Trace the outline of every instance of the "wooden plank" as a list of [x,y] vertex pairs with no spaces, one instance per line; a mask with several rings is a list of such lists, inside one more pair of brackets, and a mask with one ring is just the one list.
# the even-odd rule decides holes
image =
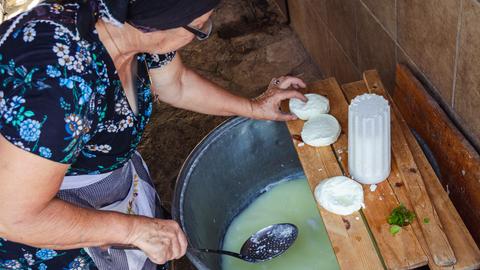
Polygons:
[[441,175],[440,179],[444,186],[448,187],[450,197],[478,245],[480,245],[480,197],[480,156],[455,126],[435,101],[429,95],[420,83],[405,66],[399,65],[397,69],[396,88],[393,92],[392,97],[409,126],[416,130],[429,146],[439,164]]
[[[400,123],[400,114],[393,104],[380,79],[378,72],[374,70],[364,72],[364,80],[370,92],[383,96],[391,103],[391,131],[392,153],[393,159],[398,167],[402,179],[407,191],[423,233],[424,238],[435,263],[440,266],[448,266],[456,264],[456,258],[442,227],[426,189],[423,180],[404,135]],[[426,218],[430,220],[428,224],[422,221]]]
[[407,139],[408,144],[414,155],[415,161],[424,180],[427,190],[436,210],[437,217],[440,221],[457,259],[457,263],[451,267],[445,267],[440,269],[480,269],[480,253],[478,248],[448,196],[434,172],[431,166],[413,135],[408,129],[408,127],[404,121],[401,122],[404,127],[404,134]]
[[[428,258],[425,254],[413,231],[411,226],[407,226],[398,234],[393,237],[389,231],[389,226],[386,221],[387,218],[393,209],[399,205],[399,201],[393,191],[395,184],[400,182],[399,177],[400,175],[396,166],[392,166],[392,172],[387,180],[377,185],[375,192],[371,192],[368,185],[364,186],[365,199],[366,209],[363,210],[386,264],[388,269],[409,269],[427,264]],[[349,101],[358,95],[367,92],[366,84],[362,81],[342,85],[346,97]],[[332,112],[344,126],[348,126],[348,114],[338,112],[347,109],[345,98],[342,103],[337,97],[335,107],[339,105],[346,108],[337,111],[332,107]],[[339,148],[346,147],[348,141],[339,139],[334,145],[334,148]],[[344,170],[348,172],[348,164],[343,162]],[[347,153],[341,160],[347,159]],[[329,96],[332,101],[333,96]]]
[[[382,263],[368,232],[367,226],[358,212],[348,216],[341,216],[330,213],[317,204],[331,242],[341,269],[383,269]],[[295,147],[309,184],[313,192],[318,183],[323,179],[343,174],[331,147],[311,147],[307,145],[299,146],[299,142],[294,140]],[[327,80],[315,83],[309,86],[306,91],[323,94],[328,94],[331,81]],[[300,134],[304,122],[300,120],[287,122],[288,128],[291,134],[296,135]],[[288,103],[284,102],[282,106],[283,111],[288,111]]]
[[404,128],[407,132],[404,131],[409,146],[412,150],[416,162],[424,181],[437,213],[444,230],[457,259],[457,263],[450,269],[461,269],[465,270],[476,269],[480,269],[480,251],[471,235],[462,220],[441,184],[419,145],[412,133],[408,130],[408,126],[403,121]]
[[[392,162],[392,172],[389,177],[388,182],[393,190],[395,190],[395,194],[400,202],[404,204],[408,209],[414,209],[408,197],[406,188],[401,178],[396,165],[395,162]],[[428,257],[428,265],[431,270],[441,270],[454,269],[452,266],[444,267],[439,266],[435,264],[432,256],[429,251],[428,246],[423,236],[422,231],[418,222],[414,222],[411,226],[416,237],[425,253]],[[347,85],[343,85],[344,92],[348,93],[349,100],[356,96],[361,94],[368,93],[368,88],[364,81],[359,81],[355,83],[354,87],[350,87]],[[383,194],[379,196],[383,196]]]
[[452,269],[480,269],[480,251],[475,242],[472,236],[467,229],[459,214],[443,188],[440,181],[433,170],[415,138],[409,129],[406,122],[402,117],[401,121],[402,129],[407,140],[408,144],[411,149],[418,167],[422,176],[439,218],[449,241],[457,258],[457,262]]
[[[433,170],[431,166],[403,118],[399,118],[402,126],[402,130],[412,151],[415,161],[422,176],[439,218],[457,259],[457,263],[453,266],[449,267],[440,267],[433,263],[433,259],[428,251],[427,245],[423,236],[421,229],[417,223],[411,224],[417,236],[417,238],[429,257],[429,269],[480,269],[480,252],[473,239],[452,203]],[[368,88],[363,81],[348,84],[352,97],[367,92]],[[405,196],[406,188],[400,184],[394,184],[393,188],[401,201],[410,209],[412,209],[410,202],[400,198]],[[397,166],[393,163],[392,166]]]

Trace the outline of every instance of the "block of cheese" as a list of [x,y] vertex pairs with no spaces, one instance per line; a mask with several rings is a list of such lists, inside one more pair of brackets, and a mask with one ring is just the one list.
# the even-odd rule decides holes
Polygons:
[[308,120],[320,115],[328,113],[330,108],[329,104],[329,100],[325,97],[317,94],[305,94],[308,100],[307,102],[304,102],[299,99],[293,98],[289,100],[289,106],[290,112],[296,115],[300,119],[304,120]]
[[337,176],[335,177],[329,178],[322,181],[317,185],[314,192],[315,198],[322,207],[328,211],[340,215],[349,215],[361,209],[364,205],[364,197],[362,185],[346,176]]
[[305,123],[301,133],[302,140],[307,144],[316,147],[327,146],[335,142],[338,138],[341,132],[341,128],[339,123],[336,118],[331,115],[327,114],[322,114],[305,122]]

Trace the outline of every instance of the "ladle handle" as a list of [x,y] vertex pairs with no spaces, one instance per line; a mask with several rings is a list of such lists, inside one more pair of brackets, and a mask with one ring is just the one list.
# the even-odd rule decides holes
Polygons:
[[232,256],[242,260],[247,260],[245,257],[238,253],[233,252],[229,251],[222,250],[206,249],[201,249],[189,247],[189,249],[194,251],[208,253],[212,253],[224,255]]
[[[248,258],[245,257],[238,253],[223,250],[205,249],[201,249],[189,247],[188,249],[192,251],[198,252],[211,253],[225,255],[232,256],[239,259],[249,261]],[[139,248],[135,246],[127,245],[115,245],[111,246],[112,249],[127,250],[139,250]]]
[[120,250],[141,250],[137,247],[132,245],[126,245],[117,244],[110,246],[110,248]]

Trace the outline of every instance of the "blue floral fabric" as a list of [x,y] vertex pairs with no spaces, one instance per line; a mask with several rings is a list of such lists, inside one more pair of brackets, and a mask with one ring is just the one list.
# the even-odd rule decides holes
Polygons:
[[[97,269],[92,260],[85,251],[84,249],[79,249],[64,251],[58,251],[50,249],[43,249],[30,247],[15,243],[9,242],[4,239],[0,238],[0,269],[43,270],[85,270],[87,269],[92,270]],[[22,252],[15,257],[10,252],[14,249],[17,249]],[[10,250],[4,250],[7,245]]]
[[[66,175],[98,174],[113,171],[128,161],[138,144],[152,111],[152,98],[148,73],[148,68],[159,68],[169,63],[175,57],[175,52],[163,55],[139,54],[137,58],[138,70],[136,83],[138,114],[133,112],[128,102],[112,60],[99,38],[95,30],[85,38],[79,38],[75,23],[78,5],[47,2],[39,5],[27,13],[23,13],[0,25],[0,132],[6,139],[19,148],[50,160],[71,165]],[[35,248],[0,239],[0,269],[91,269],[92,261],[83,249],[60,251]]]
[[[0,133],[15,145],[25,150],[51,160],[72,165],[66,175],[97,174],[111,171],[123,165],[129,158],[137,146],[152,111],[152,99],[147,69],[160,67],[169,63],[174,58],[175,52],[164,55],[138,55],[137,101],[138,115],[133,112],[128,102],[111,58],[94,30],[88,39],[80,39],[76,33],[74,21],[76,4],[63,5],[44,3],[29,13],[29,19],[13,28],[13,32],[0,48]],[[0,33],[5,33],[10,28],[12,20],[0,25]]]

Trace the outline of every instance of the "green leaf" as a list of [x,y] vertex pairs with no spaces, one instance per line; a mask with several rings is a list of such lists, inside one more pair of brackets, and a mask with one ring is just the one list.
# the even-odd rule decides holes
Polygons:
[[393,209],[390,215],[387,220],[388,224],[393,225],[397,225],[401,227],[412,223],[415,218],[415,213],[409,210],[402,204],[399,205],[399,206]]
[[431,220],[427,217],[426,216],[423,220],[424,225],[425,224],[428,224],[430,221]]
[[31,117],[34,116],[34,112],[30,111],[26,111],[25,113],[24,111],[24,115],[27,117]]
[[390,232],[392,235],[396,235],[399,231],[400,233],[401,227],[397,225],[392,225],[390,228]]

